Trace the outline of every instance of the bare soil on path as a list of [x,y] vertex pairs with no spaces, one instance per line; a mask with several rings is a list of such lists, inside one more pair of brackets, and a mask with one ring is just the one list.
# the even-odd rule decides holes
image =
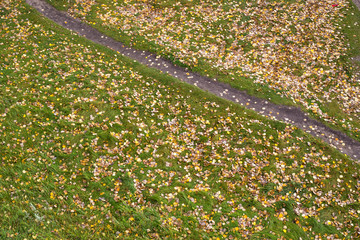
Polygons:
[[[255,111],[264,116],[291,124],[305,131],[329,144],[356,161],[360,161],[360,143],[349,137],[341,131],[334,130],[320,122],[311,118],[299,108],[273,104],[273,103],[249,95],[245,92],[233,88],[229,85],[200,75],[192,72],[182,67],[176,66],[169,61],[149,52],[133,49],[103,34],[86,24],[78,20],[73,18],[66,13],[59,11],[47,3],[43,0],[25,0],[28,4],[38,10],[41,14],[62,26],[77,33],[82,36],[94,42],[105,46],[116,51],[149,67],[157,69],[164,73],[166,73],[187,83],[194,85],[206,91]],[[360,8],[360,0],[353,0],[356,5]]]
[[360,11],[360,0],[352,0],[353,2],[359,9]]

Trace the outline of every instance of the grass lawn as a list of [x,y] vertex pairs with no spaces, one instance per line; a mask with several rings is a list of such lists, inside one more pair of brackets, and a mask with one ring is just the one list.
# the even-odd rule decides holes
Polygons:
[[77,0],[63,1],[47,0],[55,6],[67,11],[73,16],[81,19],[110,36],[136,48],[150,50],[171,60],[175,63],[228,83],[236,88],[248,91],[249,93],[281,104],[296,105],[331,127],[342,130],[355,139],[360,140],[360,88],[354,65],[350,58],[359,55],[360,13],[349,0],[334,1],[330,0],[314,2],[310,1],[292,1],[276,0],[263,2],[238,0],[226,1],[200,1],[195,0],[173,1],[147,1]]
[[340,153],[292,126],[266,119],[249,110],[213,96],[152,69],[147,68],[109,50],[85,40],[45,19],[20,0],[0,1],[1,28],[0,33],[0,203],[0,239],[237,239],[267,239],[360,238],[360,210],[360,175],[359,166]]

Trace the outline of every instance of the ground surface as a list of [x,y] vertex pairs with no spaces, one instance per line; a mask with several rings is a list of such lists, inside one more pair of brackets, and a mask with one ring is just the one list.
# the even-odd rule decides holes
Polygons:
[[238,104],[223,99],[154,69],[145,66],[63,28],[39,14],[36,10],[19,0],[0,1],[1,26],[0,31],[0,176],[0,239],[255,239],[358,239],[360,234],[359,210],[360,180],[359,164],[293,125],[271,120]]
[[330,0],[318,1],[284,1],[276,0],[260,2],[254,0],[206,1],[183,1],[179,2],[169,1],[111,1],[107,0],[97,1],[93,0],[83,1],[78,0],[60,1],[47,1],[100,31],[137,49],[150,51],[169,59],[175,63],[187,66],[205,76],[211,76],[221,82],[225,82],[238,89],[282,105],[291,104],[301,108],[312,116],[326,124],[346,132],[350,136],[360,141],[359,103],[360,85],[349,59],[359,55],[360,13],[348,0],[334,1]]
[[358,0],[352,0],[356,6],[360,9],[360,1]]
[[176,66],[169,61],[147,52],[126,47],[121,43],[114,40],[109,37],[102,34],[93,28],[74,19],[68,15],[57,10],[42,0],[27,0],[28,3],[33,6],[45,15],[57,23],[80,34],[97,43],[101,44],[117,51],[148,66],[156,68],[186,82],[197,86],[216,95],[247,107],[264,115],[293,124],[330,144],[349,156],[356,160],[360,160],[360,143],[348,137],[340,131],[336,131],[315,120],[310,118],[298,108],[278,105],[273,104],[265,100],[254,97],[231,87],[229,85],[218,82],[188,71],[186,69]]

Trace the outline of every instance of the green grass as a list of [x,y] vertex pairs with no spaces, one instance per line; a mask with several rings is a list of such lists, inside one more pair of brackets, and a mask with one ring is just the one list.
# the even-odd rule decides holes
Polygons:
[[[343,1],[336,6],[331,1],[318,4],[307,4],[303,1],[272,1],[270,5],[259,4],[252,1],[233,1],[229,2],[203,1],[199,9],[197,1],[145,1],[144,5],[140,0],[131,2],[99,0],[88,4],[80,4],[64,3],[62,7],[106,34],[135,48],[155,52],[179,65],[229,84],[252,95],[267,99],[278,104],[297,105],[330,127],[343,131],[356,140],[360,140],[360,130],[358,97],[359,85],[354,78],[357,64],[350,61],[351,57],[359,55],[358,33],[360,28],[357,24],[360,13],[353,4],[345,6],[349,1]],[[230,54],[242,48],[243,53],[237,55],[241,59],[233,67],[226,67]],[[219,47],[210,57],[203,52],[211,50],[211,46]],[[263,25],[264,31],[251,27]],[[243,69],[243,65],[250,65],[250,70]],[[257,38],[250,34],[255,29]],[[272,39],[278,39],[270,43],[263,42]],[[305,52],[297,50],[304,46]],[[295,40],[284,38],[295,36]],[[276,59],[267,57],[272,54]],[[263,63],[271,61],[269,66]],[[180,48],[177,43],[184,43]],[[345,46],[350,43],[350,50]],[[218,19],[210,19],[217,15]],[[293,9],[292,14],[287,9]],[[238,33],[234,28],[240,28]],[[189,35],[188,42],[184,42]],[[307,16],[299,14],[304,12]],[[51,4],[55,1],[48,0]],[[175,23],[177,27],[171,26]],[[143,10],[149,7],[148,11]],[[267,15],[262,11],[267,11]]]
[[[360,12],[353,2],[351,5],[351,10],[346,13],[346,17],[344,18],[343,31],[342,31],[346,37],[346,40],[347,38],[349,44],[348,57],[347,61],[351,63],[350,67],[349,72],[354,73],[360,74],[360,38],[359,40],[360,32]],[[352,58],[356,58],[358,60],[353,61]]]
[[194,239],[263,238],[310,239],[316,236],[339,238],[359,238],[359,165],[333,149],[294,127],[264,118],[251,111],[199,90],[155,70],[147,68],[108,49],[81,38],[45,19],[21,1],[0,2],[3,25],[1,29],[0,88],[0,191],[1,239],[167,239]]
[[360,50],[358,46],[360,45],[359,35],[360,33],[359,22],[360,20],[359,11],[354,3],[351,2],[350,11],[346,11],[345,13],[346,15],[344,19],[343,26],[344,28],[342,32],[346,35],[346,39],[348,39],[350,48],[348,53],[350,58],[351,57],[360,56]]
[[49,3],[59,10],[64,11],[66,11],[69,7],[70,6],[76,3],[75,0],[47,0]]

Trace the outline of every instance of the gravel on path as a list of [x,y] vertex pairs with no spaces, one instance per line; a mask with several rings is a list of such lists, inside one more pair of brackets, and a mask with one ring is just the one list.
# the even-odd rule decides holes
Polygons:
[[[185,82],[196,86],[206,91],[255,111],[262,115],[272,119],[285,122],[293,125],[324,141],[356,161],[360,162],[360,143],[349,137],[341,131],[333,130],[322,123],[309,117],[308,114],[303,112],[300,108],[274,104],[263,99],[260,99],[249,95],[245,92],[232,88],[230,85],[216,81],[216,79],[211,79],[192,72],[182,67],[176,66],[169,61],[149,52],[133,49],[105,35],[88,25],[78,20],[73,18],[66,13],[59,11],[47,3],[43,0],[25,0],[28,4],[38,10],[41,14],[62,26],[77,33],[82,36],[96,43],[103,45],[120,53],[145,65],[159,70]],[[354,2],[360,9],[360,0],[354,0]]]

